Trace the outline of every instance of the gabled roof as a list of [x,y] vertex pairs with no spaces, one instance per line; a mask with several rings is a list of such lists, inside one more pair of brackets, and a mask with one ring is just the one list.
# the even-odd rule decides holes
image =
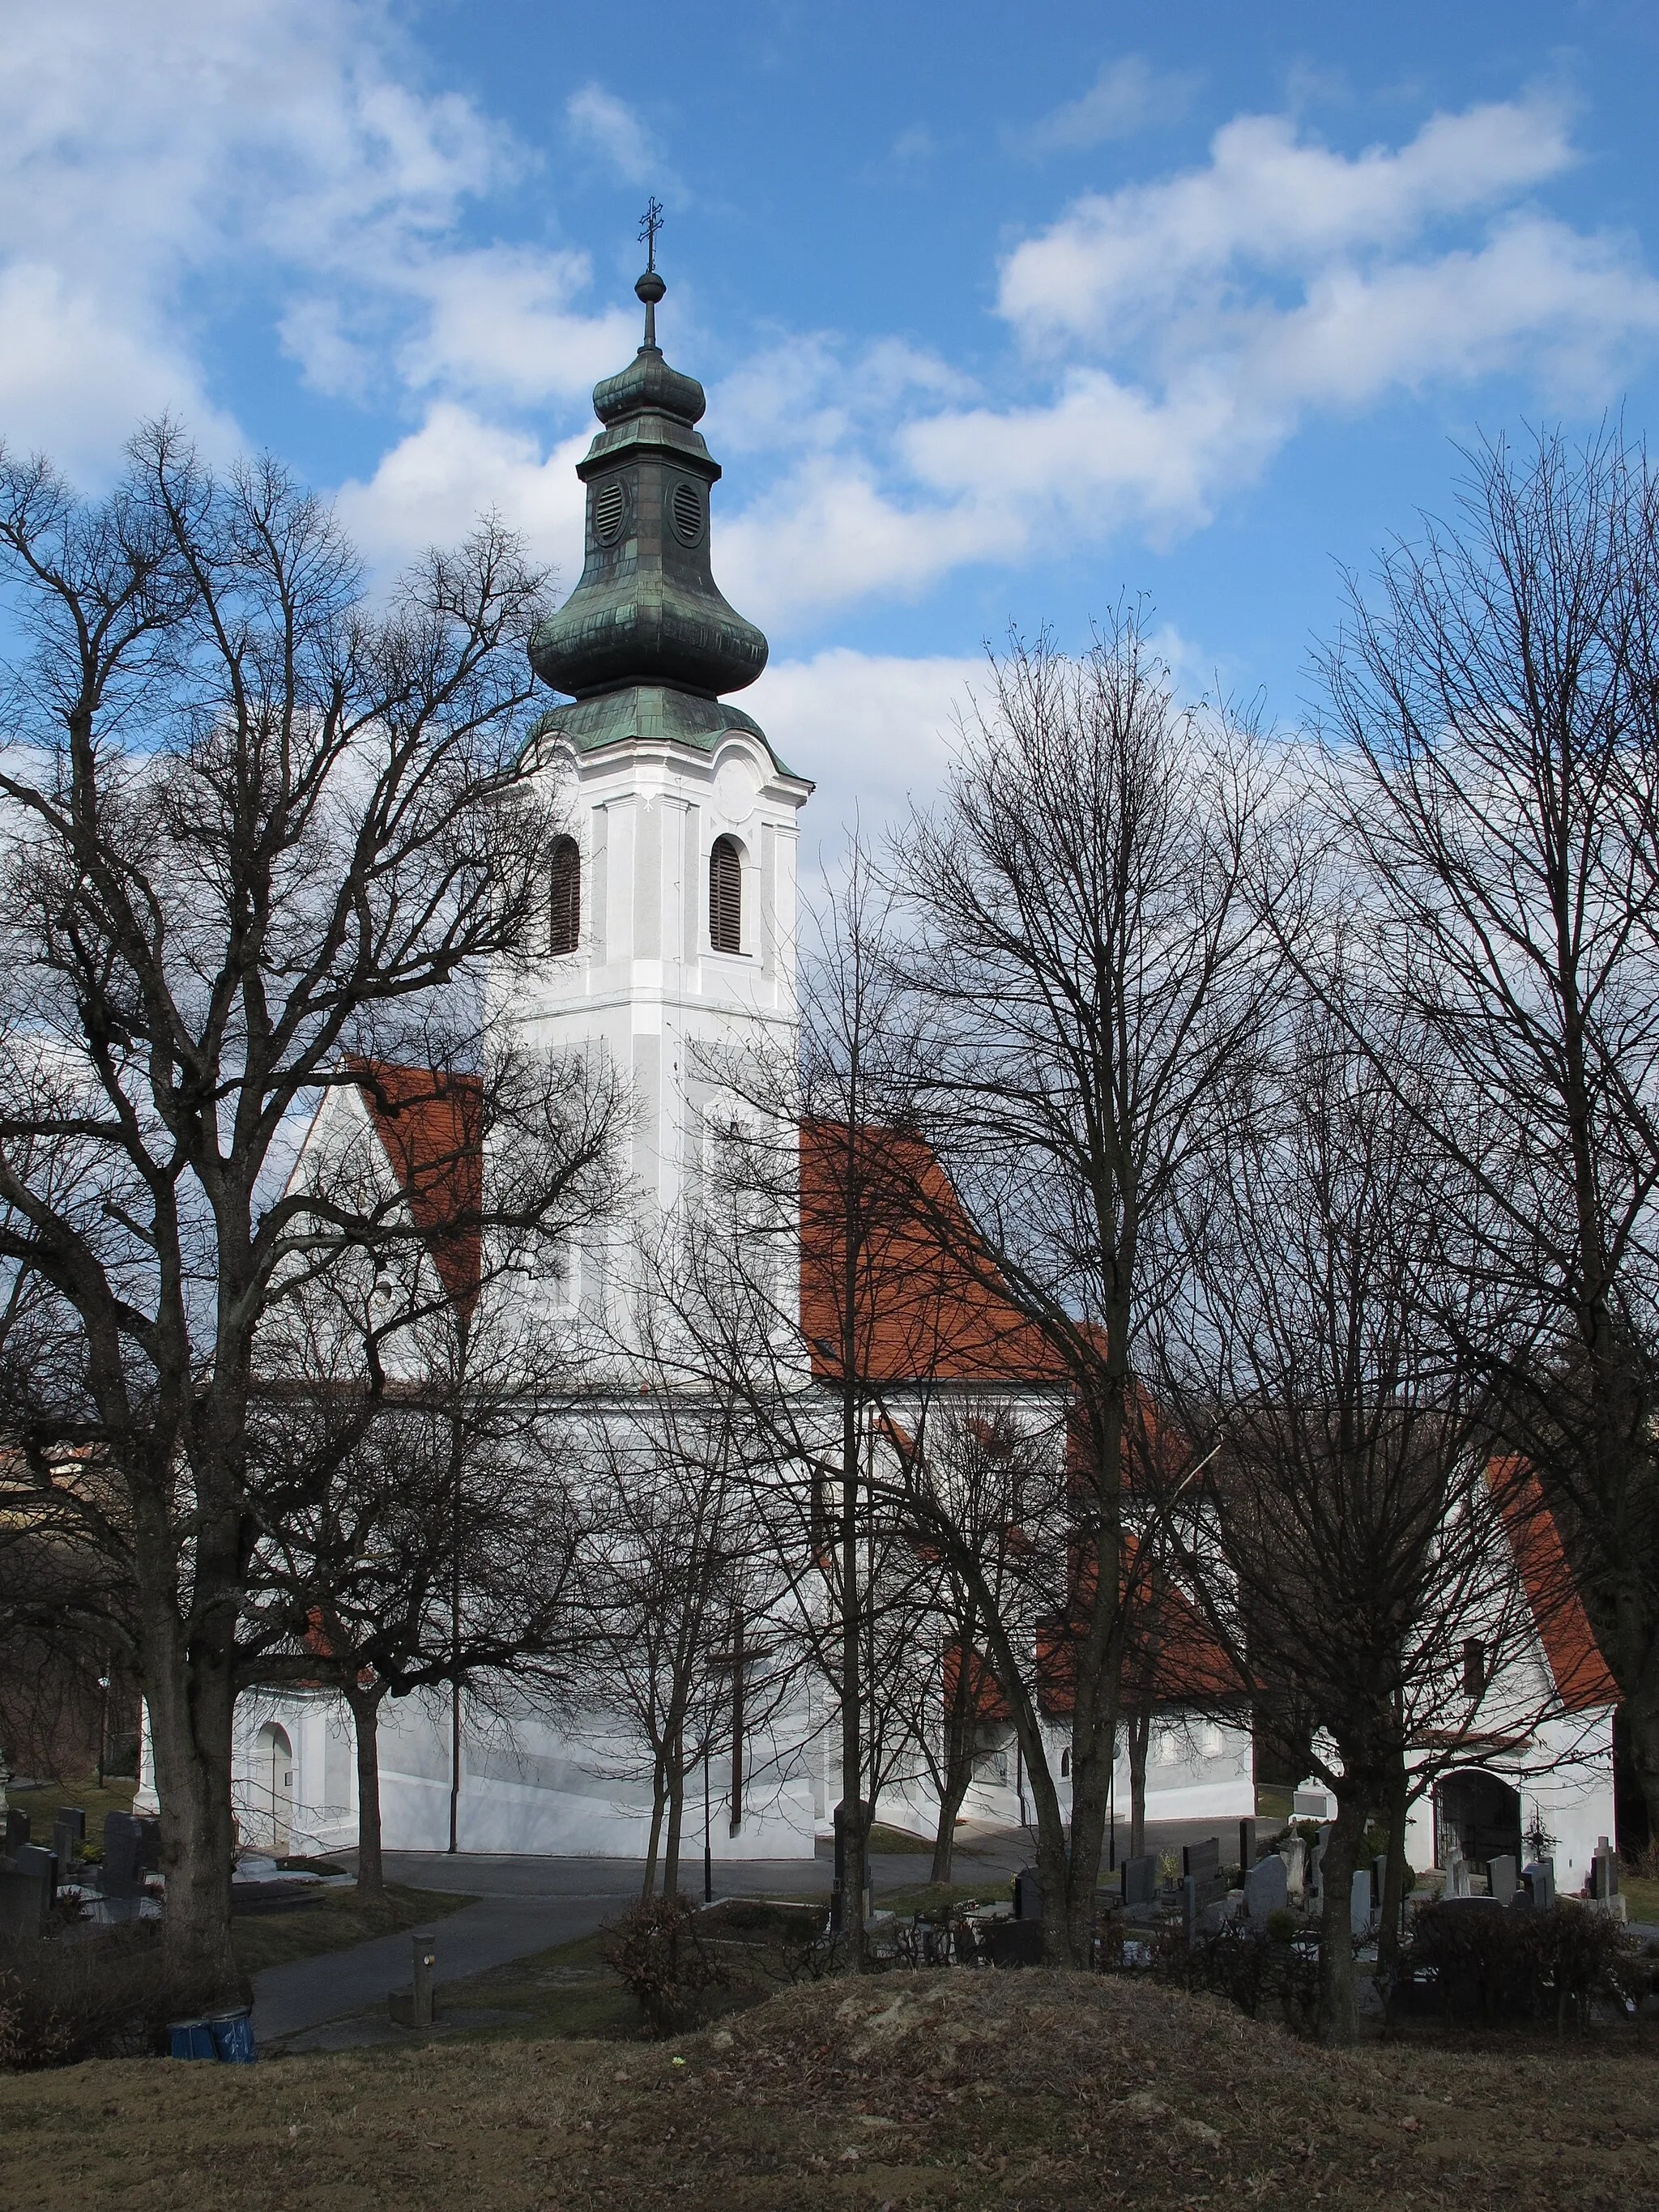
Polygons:
[[1563,1707],[1569,1712],[1618,1704],[1620,1693],[1598,1645],[1568,1562],[1559,1528],[1546,1503],[1536,1474],[1522,1458],[1508,1456],[1491,1462],[1487,1478],[1499,1504],[1521,1577]]
[[470,1308],[479,1290],[482,1250],[478,1220],[482,1202],[482,1084],[479,1077],[363,1059],[348,1062],[417,1227],[426,1238],[445,1291],[459,1307]]
[[996,1284],[989,1260],[979,1269],[963,1256],[974,1244],[959,1199],[936,1155],[921,1139],[876,1127],[805,1119],[800,1126],[800,1316],[816,1380],[840,1379],[844,1336],[851,1334],[854,1368],[863,1380],[893,1384],[930,1379],[1000,1386],[1027,1383],[1064,1384],[1064,1372],[1050,1346]]
[[[1188,1705],[1205,1707],[1247,1698],[1251,1687],[1192,1601],[1162,1568],[1140,1571],[1138,1538],[1126,1534],[1121,1587],[1131,1614],[1121,1674],[1121,1695],[1126,1710]],[[1042,1705],[1051,1718],[1071,1713],[1074,1698],[1077,1628],[1057,1617],[1038,1626],[1037,1662]],[[1090,1578],[1086,1568],[1079,1579],[1083,1602]]]

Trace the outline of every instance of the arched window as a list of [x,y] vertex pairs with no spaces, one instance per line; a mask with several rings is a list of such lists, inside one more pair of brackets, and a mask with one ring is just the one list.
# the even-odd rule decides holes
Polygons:
[[568,954],[577,950],[580,924],[580,859],[576,840],[568,836],[557,839],[552,854],[550,950],[555,955]]
[[723,836],[716,839],[711,851],[709,865],[709,933],[711,945],[715,951],[734,954],[741,952],[741,862],[738,848],[732,838]]

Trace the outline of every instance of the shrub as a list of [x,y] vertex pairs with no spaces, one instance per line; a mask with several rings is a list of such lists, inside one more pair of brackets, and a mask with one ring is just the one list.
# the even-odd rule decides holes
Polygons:
[[1267,2010],[1278,2013],[1291,2028],[1305,2032],[1312,2024],[1317,2001],[1317,1962],[1288,1941],[1276,1941],[1238,1922],[1230,1920],[1216,1932],[1188,1946],[1179,1929],[1166,1923],[1154,1939],[1153,1972],[1158,1978],[1189,1990],[1201,1990],[1223,1996],[1255,2019]]
[[113,1927],[6,1940],[0,1946],[0,2066],[19,2071],[76,2063],[90,2057],[142,2055],[161,2047],[168,2021],[200,2008],[201,1991],[183,1985],[169,1965],[160,1923],[148,1919]]
[[650,2033],[661,2036],[687,2025],[696,2017],[703,1992],[726,1978],[702,1942],[695,1910],[682,1897],[651,1897],[641,1901],[611,1923],[603,1954],[639,2003],[643,2022]]
[[1432,1984],[1447,2016],[1478,2010],[1485,2021],[1505,2014],[1554,2012],[1558,2032],[1571,2009],[1582,2033],[1593,1997],[1601,1995],[1621,2002],[1628,1993],[1635,1945],[1625,1929],[1605,1914],[1574,1900],[1561,1900],[1547,1911],[1504,1910],[1464,1900],[1442,1900],[1418,1911],[1412,1941],[1401,1958],[1401,1985]]

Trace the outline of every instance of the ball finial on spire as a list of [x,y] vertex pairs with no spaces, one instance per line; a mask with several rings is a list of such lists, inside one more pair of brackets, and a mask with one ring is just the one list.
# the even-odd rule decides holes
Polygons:
[[655,306],[665,294],[665,284],[655,268],[655,243],[665,217],[661,203],[653,195],[649,198],[638,234],[640,241],[647,246],[647,268],[636,283],[635,290],[645,307],[644,347],[655,349]]

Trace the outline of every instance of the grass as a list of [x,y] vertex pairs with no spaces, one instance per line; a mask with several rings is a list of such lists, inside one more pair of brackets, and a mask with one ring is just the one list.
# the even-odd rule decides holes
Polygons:
[[882,1822],[872,1822],[868,1834],[868,1849],[873,1853],[926,1855],[931,1857],[933,1848],[933,1839]]
[[1382,2044],[1336,2054],[1295,2042],[1218,2002],[1111,1978],[1029,1972],[893,1975],[789,1990],[706,2032],[662,2045],[537,2039],[410,2043],[241,2069],[128,2060],[0,2080],[0,2123],[10,2200],[58,2212],[118,2194],[125,2212],[433,2212],[487,2203],[494,2212],[624,2212],[662,2202],[695,2212],[939,2207],[952,2212],[1073,2212],[1117,2203],[1164,2212],[1195,2203],[1333,2208],[1455,2204],[1463,2212],[1656,2212],[1655,2108],[1659,2060],[1638,2034],[1598,2036],[1582,2045],[1492,2035],[1476,2050]]
[[1621,1892],[1626,1896],[1628,1915],[1631,1919],[1650,1923],[1659,1923],[1659,1878],[1638,1876],[1621,1870],[1620,1880]]
[[388,1882],[383,1902],[360,1900],[355,1887],[320,1887],[301,1894],[303,1901],[276,1910],[236,1911],[233,1895],[233,1947],[238,1966],[249,1975],[295,1960],[341,1949],[379,1936],[433,1922],[476,1900],[471,1896],[451,1892],[430,1892]]
[[448,2033],[485,2034],[492,2039],[534,2039],[633,2036],[638,2028],[638,2007],[602,1955],[608,1937],[602,1930],[527,1958],[514,1960],[466,1979],[442,1984],[440,1994],[440,2017]]
[[53,1815],[60,1806],[79,1806],[86,1812],[87,1846],[101,1853],[104,1820],[110,1811],[130,1812],[137,1784],[131,1778],[109,1778],[101,1788],[94,1775],[73,1783],[50,1783],[23,1790],[9,1784],[7,1802],[29,1814],[33,1842],[52,1847]]

